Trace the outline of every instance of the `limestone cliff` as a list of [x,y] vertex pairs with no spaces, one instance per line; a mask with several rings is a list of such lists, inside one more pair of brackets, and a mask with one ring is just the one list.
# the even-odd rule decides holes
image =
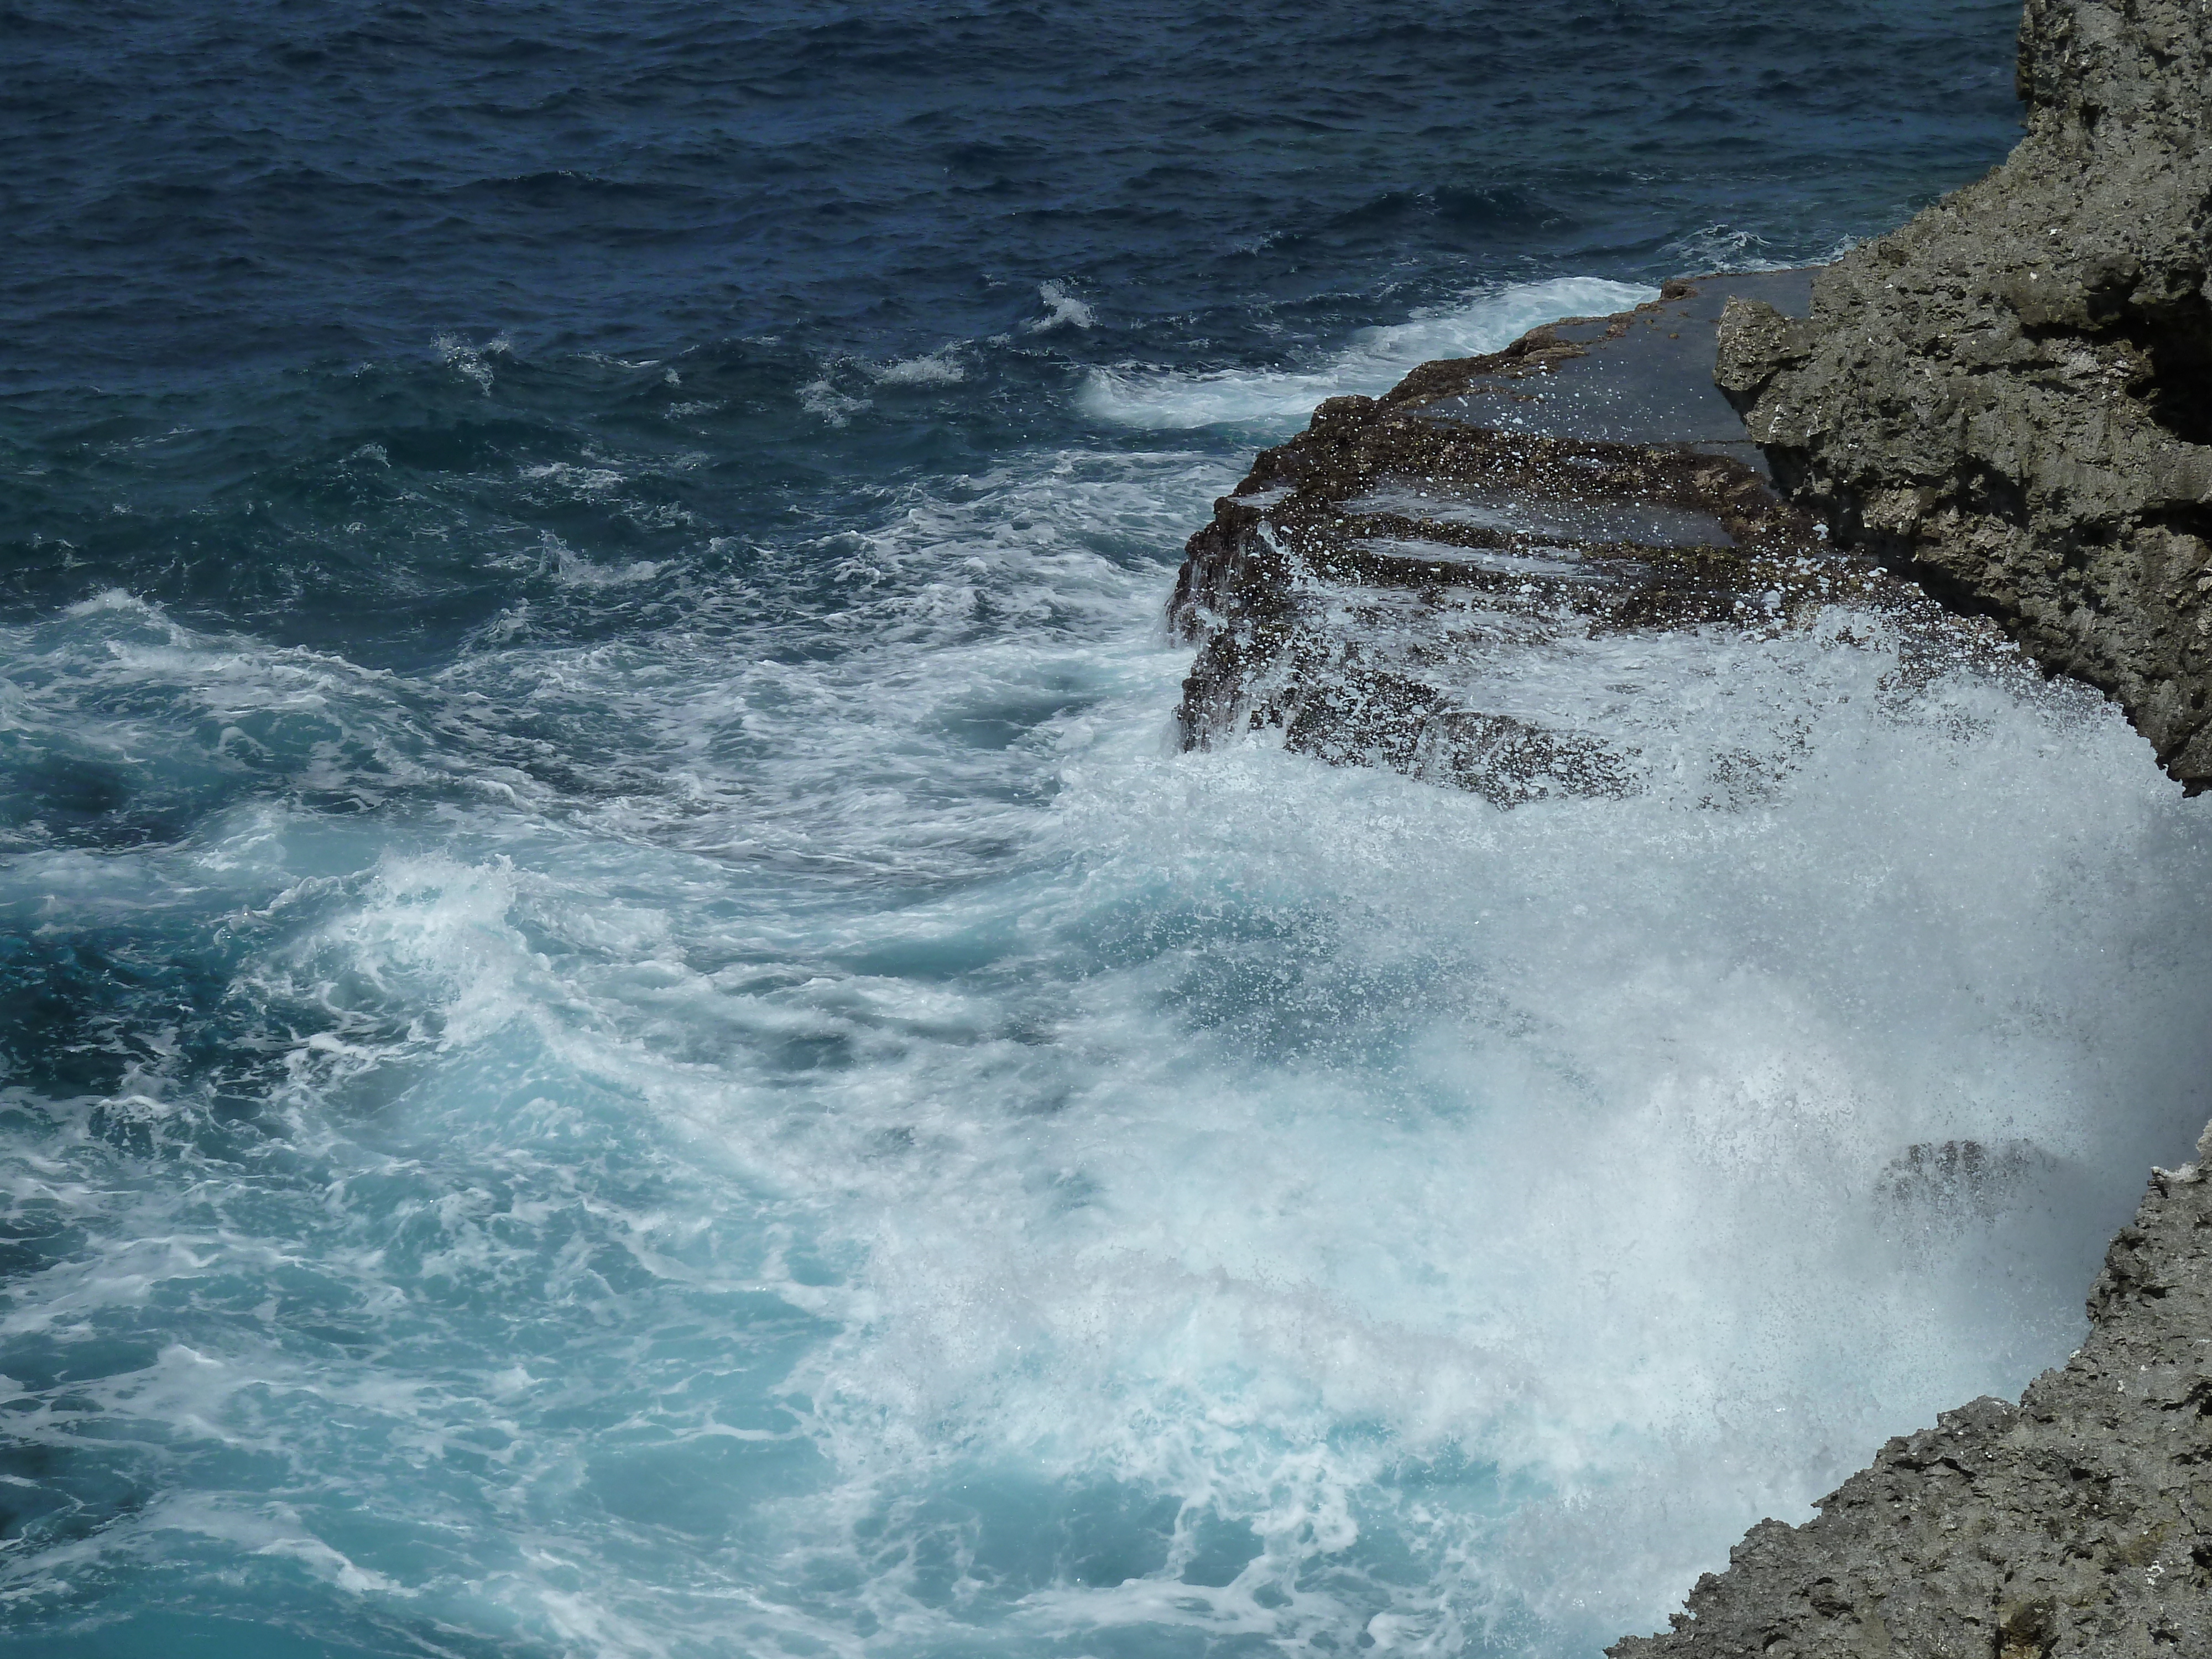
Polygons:
[[1826,518],[1840,541],[1874,555],[1954,605],[1990,613],[2048,670],[2077,675],[2117,698],[2169,771],[2193,792],[2212,785],[2212,319],[2206,285],[2212,247],[2212,12],[2198,0],[2027,0],[2018,70],[2028,133],[2002,167],[1832,266],[1814,284],[1809,319],[1796,322],[1753,301],[1733,305],[1721,324],[1718,379],[1796,502]]

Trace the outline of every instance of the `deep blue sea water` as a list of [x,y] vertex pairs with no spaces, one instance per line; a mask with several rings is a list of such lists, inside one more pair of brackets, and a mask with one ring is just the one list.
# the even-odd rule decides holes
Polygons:
[[[1254,745],[1184,757],[1169,721],[1188,659],[1159,620],[1183,537],[1313,403],[1705,268],[1820,259],[1993,165],[2014,137],[2008,5],[979,3],[15,4],[0,20],[0,1656],[707,1659],[708,1656],[1589,1655],[1663,1616],[1760,1515],[1796,1518],[1886,1437],[2064,1356],[2102,1239],[2211,1111],[2212,824],[2097,699],[1839,608],[1802,635],[1713,631],[1651,650],[1698,728],[1766,782],[1725,805],[1691,787],[1517,809]],[[1970,1137],[2008,1175],[1964,1196],[1899,1185],[1905,1148]]]

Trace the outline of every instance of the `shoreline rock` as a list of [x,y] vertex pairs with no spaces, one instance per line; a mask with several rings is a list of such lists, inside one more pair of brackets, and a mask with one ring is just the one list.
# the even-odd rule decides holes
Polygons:
[[1606,1650],[1612,1659],[1852,1659],[1879,1654],[1936,1659],[2176,1659],[2212,1652],[2212,1129],[2191,1165],[2155,1174],[2136,1217],[2114,1240],[2088,1302],[2093,1332],[2068,1363],[2036,1378],[2016,1405],[1987,1397],[1942,1415],[1935,1428],[1889,1441],[1870,1467],[1818,1502],[1820,1515],[1799,1528],[1764,1520],[1732,1551],[1728,1571],[1701,1577],[1668,1633],[1626,1638]]
[[1732,306],[1720,324],[1717,378],[1765,452],[1784,494],[1826,521],[1839,544],[1874,556],[1958,609],[1994,617],[2046,671],[2075,676],[2112,696],[2190,793],[2212,787],[2212,18],[2182,0],[2028,0],[2021,23],[2018,78],[2029,130],[2003,166],[1821,272],[1802,321],[1751,298]]
[[[2112,696],[2189,793],[2212,787],[2212,15],[2174,0],[2027,0],[2018,71],[2029,132],[2003,167],[1823,270],[1685,281],[1633,313],[1553,324],[1489,356],[1421,366],[1382,398],[1331,398],[1302,434],[1268,452],[1189,544],[1169,618],[1200,650],[1178,714],[1188,748],[1259,728],[1332,763],[1388,766],[1510,805],[1559,793],[1624,793],[1639,786],[1634,744],[1512,700],[1484,658],[1718,623],[1774,629],[1845,594],[1946,633],[1947,649],[2003,631],[2046,673],[2074,676]],[[2211,1128],[2188,1168],[2155,1172],[2136,1220],[2114,1240],[2087,1305],[2093,1329],[2081,1349],[2011,1402],[1981,1399],[1888,1444],[1801,1527],[1760,1522],[1658,1636],[1623,1638],[1611,1659],[2188,1659],[2212,1654],[2212,1151]],[[1743,422],[1716,423],[1713,385]]]
[[1501,806],[1555,795],[1622,793],[1638,787],[1633,735],[1518,698],[1485,668],[1542,647],[1567,653],[1622,633],[1689,629],[1714,622],[1786,627],[1838,597],[1905,603],[1905,589],[1872,561],[1835,553],[1809,516],[1777,497],[1710,374],[1714,327],[1730,294],[1801,295],[1810,274],[1788,271],[1686,280],[1636,311],[1542,326],[1494,355],[1421,365],[1384,397],[1328,399],[1304,433],[1267,452],[1189,544],[1168,611],[1171,627],[1200,647],[1177,714],[1185,747],[1198,749],[1250,731],[1280,730],[1285,746],[1340,764],[1381,765],[1478,793]]

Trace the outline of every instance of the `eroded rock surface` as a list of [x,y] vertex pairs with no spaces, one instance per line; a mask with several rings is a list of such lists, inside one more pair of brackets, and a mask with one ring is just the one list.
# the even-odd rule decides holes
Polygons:
[[1820,1503],[1820,1516],[1798,1528],[1764,1521],[1733,1551],[1729,1571],[1701,1578],[1670,1633],[1626,1639],[1607,1651],[1615,1659],[2191,1659],[2212,1653],[2212,1188],[2199,1166],[2212,1158],[2209,1131],[2191,1166],[2156,1174],[2134,1222],[2113,1242],[2088,1304],[2094,1329],[2074,1358],[2036,1380],[2018,1405],[1986,1398],[1942,1416],[1934,1428],[1889,1442],[1872,1465]]
[[2212,785],[2212,318],[2206,284],[2212,256],[2212,15],[2198,0],[2028,0],[2021,27],[2019,79],[2029,131],[2005,166],[1823,272],[1803,323],[1751,299],[1732,306],[1721,327],[1719,377],[1792,498],[1826,519],[1842,543],[1872,553],[1954,604],[1994,615],[2045,668],[2077,676],[2116,696],[2167,769],[2193,792]]
[[[1731,410],[1711,388],[1712,334],[1726,287],[1782,295],[1807,280],[1798,272],[1672,284],[1662,301],[1612,318],[1571,319],[1540,329],[1490,356],[1425,364],[1383,398],[1334,398],[1297,438],[1268,452],[1190,543],[1170,607],[1171,622],[1200,647],[1178,716],[1189,747],[1258,731],[1334,763],[1387,766],[1510,805],[1548,796],[1625,793],[1638,788],[1649,739],[1666,744],[1672,774],[1698,721],[1665,705],[1687,682],[1637,666],[1649,656],[1621,642],[1723,621],[1749,629],[1786,627],[1830,600],[1905,591],[1873,562],[1830,549],[1811,519],[1774,495]],[[1688,762],[1709,769],[1717,799],[1741,787],[1741,757],[1718,752]]]

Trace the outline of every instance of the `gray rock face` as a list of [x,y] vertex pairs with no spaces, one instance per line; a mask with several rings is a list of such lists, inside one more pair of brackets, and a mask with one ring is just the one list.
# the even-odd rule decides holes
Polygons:
[[[1805,321],[1742,300],[1722,316],[1716,375],[1795,502],[1823,516],[1837,539],[1914,577],[1952,604],[1996,617],[2047,670],[2076,675],[2117,697],[2168,770],[2193,792],[2212,786],[2212,9],[2182,0],[2027,0],[2019,68],[2029,133],[2005,166],[1822,274]],[[1799,1528],[1765,1521],[1733,1552],[1729,1571],[1701,1578],[1670,1633],[1621,1641],[1613,1659],[1837,1659],[1881,1654],[1937,1659],[2168,1659],[2212,1654],[2212,1185],[2197,1166],[2155,1176],[2135,1223],[2115,1241],[2089,1302],[2093,1334],[2071,1361],[2034,1382],[2017,1406],[1983,1399],[1887,1447]],[[1901,1182],[1964,1172],[1969,1159],[1938,1152],[1899,1171]]]
[[2212,786],[2212,15],[2197,0],[2027,0],[2018,71],[2029,131],[2005,166],[1823,272],[1802,323],[1750,300],[1732,305],[1722,320],[1717,379],[1766,453],[1778,483],[1837,533],[1955,605],[1995,616],[2045,668],[2080,677],[2117,698],[2169,771],[2193,792]]
[[[2134,1222],[2115,1239],[2089,1301],[2093,1334],[2069,1363],[2038,1378],[2017,1406],[1986,1398],[1942,1416],[1936,1428],[1889,1442],[1874,1464],[1820,1503],[1820,1516],[1800,1528],[1764,1521],[1732,1553],[1729,1572],[1702,1577],[1669,1634],[1626,1639],[1607,1650],[1613,1659],[2189,1659],[2212,1653],[2212,1182],[2194,1165],[2156,1175]],[[2212,1162],[2212,1131],[2197,1154]]]

